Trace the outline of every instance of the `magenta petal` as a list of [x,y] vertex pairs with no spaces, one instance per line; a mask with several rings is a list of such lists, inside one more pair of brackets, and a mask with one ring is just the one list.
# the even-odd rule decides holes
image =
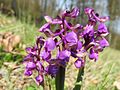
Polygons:
[[50,51],[54,49],[55,47],[55,40],[54,42],[53,38],[48,38],[46,42],[45,41],[45,46],[47,49],[47,51]]
[[82,29],[84,27],[80,24],[76,24],[75,26],[72,26],[72,24],[67,22],[67,20],[64,20],[64,22],[67,28],[73,30],[78,29]]
[[89,57],[90,59],[94,59],[95,61],[98,60],[98,52],[95,52],[91,47]]
[[74,18],[78,16],[80,11],[79,8],[75,7],[76,8],[73,8],[70,14],[72,18]]
[[104,36],[108,35],[108,31],[106,25],[104,23],[100,23],[98,27],[98,33],[103,34],[104,34]]
[[55,36],[58,36],[64,32],[64,29],[60,30],[59,32],[55,32]]
[[36,67],[35,63],[31,62],[28,62],[26,68],[29,69],[35,69]]
[[88,34],[89,36],[93,36],[94,34],[94,30],[92,25],[86,25],[86,28],[83,33],[84,35]]
[[36,82],[39,86],[43,81],[43,76],[42,75],[38,75],[36,78]]
[[108,32],[107,29],[106,25],[104,23],[100,23],[98,27],[98,30],[100,33],[104,32]]
[[43,66],[40,61],[37,61],[36,66],[37,66],[37,70],[42,72],[44,70]]
[[27,53],[34,55],[36,55],[37,48],[35,47],[27,47],[26,49]]
[[74,8],[70,11],[67,11],[63,12],[62,16],[64,17],[68,17],[75,18],[78,16],[80,11],[79,8],[76,7]]
[[80,58],[78,58],[74,63],[75,67],[78,68],[82,68],[80,67],[84,66],[84,60],[83,60]]
[[108,41],[104,38],[103,39],[99,41],[100,46],[103,47],[108,47],[109,45]]
[[27,53],[29,53],[33,50],[32,49],[31,47],[27,47],[26,50]]
[[82,47],[82,42],[80,41],[78,41],[77,48],[79,51]]
[[33,75],[32,74],[32,71],[27,69],[26,69],[24,73],[24,75],[29,76]]
[[78,60],[76,60],[74,64],[75,64],[76,68],[80,68],[82,65],[82,61]]
[[107,21],[111,18],[109,16],[103,17],[98,17],[93,11],[92,13],[93,17],[98,21],[103,22]]
[[72,31],[73,32],[69,32],[65,37],[66,41],[69,43],[71,43],[76,44],[78,40],[77,37],[76,33]]
[[58,19],[53,19],[52,24],[62,24],[62,20]]
[[85,10],[85,14],[91,14],[93,10],[94,12],[94,9],[92,8],[85,8],[84,12]]
[[46,50],[43,50],[40,55],[42,58],[42,59],[47,60],[49,60],[51,58],[51,54],[50,53],[45,51]]
[[50,29],[50,24],[48,23],[44,24],[39,30],[40,32],[44,32],[46,29]]
[[110,20],[110,17],[108,16],[104,16],[106,17],[100,17],[100,21],[103,22]]
[[68,25],[70,24],[66,21],[68,20],[64,20],[64,22],[67,28],[70,29],[71,29],[71,25]]
[[61,24],[62,22],[62,20],[57,18],[54,19],[49,16],[46,16],[44,17],[47,22],[51,24]]
[[80,24],[76,24],[76,25],[70,28],[73,30],[78,29],[82,29],[84,27]]
[[59,60],[60,59],[64,59],[70,57],[71,53],[70,51],[66,50],[62,51],[60,51],[58,55]]
[[33,58],[31,54],[27,54],[29,55],[25,56],[23,60],[25,61],[23,62],[29,61],[33,61]]
[[44,45],[44,37],[41,36],[37,38],[36,43],[38,47],[39,43],[41,47],[42,46]]

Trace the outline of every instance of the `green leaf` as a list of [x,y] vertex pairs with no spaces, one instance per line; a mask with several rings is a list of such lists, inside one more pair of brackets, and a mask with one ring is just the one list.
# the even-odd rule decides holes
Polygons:
[[26,89],[29,90],[36,90],[35,87],[31,86],[30,86]]

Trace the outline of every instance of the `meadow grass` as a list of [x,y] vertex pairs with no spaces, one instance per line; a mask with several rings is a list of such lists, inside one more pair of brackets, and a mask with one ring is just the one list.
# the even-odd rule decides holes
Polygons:
[[29,21],[25,22],[25,18],[23,21],[18,20],[14,17],[7,17],[6,15],[0,14],[0,32],[10,32],[10,31],[15,33],[16,34],[21,36],[22,40],[23,43],[27,45],[33,44],[35,42],[35,38],[39,35],[38,29],[33,22],[33,24],[28,23],[30,22]]
[[108,48],[104,50],[103,53],[100,54],[99,59],[97,62],[90,62],[92,61],[87,62],[86,66],[84,79],[85,81],[84,80],[84,84],[83,86],[84,90],[115,90],[115,87],[113,85],[115,81],[119,81],[120,79],[120,69],[119,71],[120,67],[119,68],[120,64],[120,51],[110,48]]

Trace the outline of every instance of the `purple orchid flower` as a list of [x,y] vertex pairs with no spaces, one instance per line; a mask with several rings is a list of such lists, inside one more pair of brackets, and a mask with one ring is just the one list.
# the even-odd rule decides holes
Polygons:
[[29,70],[35,69],[36,67],[35,63],[31,62],[28,62],[26,68]]
[[54,42],[53,38],[48,38],[45,43],[45,47],[47,50],[48,51],[52,51],[55,47],[55,40]]
[[27,47],[26,49],[27,53],[32,53],[30,54],[35,55],[36,54],[36,50],[37,48],[36,47],[32,47],[31,49],[31,47]]
[[88,35],[90,37],[94,35],[94,30],[92,25],[87,25],[85,28],[84,33],[83,31],[83,35]]
[[36,64],[36,69],[39,71],[44,72],[44,68],[41,62],[39,61],[37,61]]
[[103,39],[99,41],[99,43],[102,48],[106,47],[110,46],[109,45],[108,41],[104,38]]
[[39,86],[43,81],[43,76],[42,75],[38,75],[35,79],[36,79],[36,82]]
[[82,42],[79,40],[77,44],[77,50],[81,50],[82,46]]
[[50,23],[47,23],[43,25],[39,30],[41,32],[45,32],[46,29],[50,29]]
[[70,57],[71,52],[67,50],[63,50],[65,51],[60,51],[58,57],[58,58],[62,60],[63,59]]
[[92,48],[91,47],[89,57],[90,59],[94,59],[95,61],[98,60],[98,52],[97,51],[95,52],[96,51]]
[[26,69],[24,73],[26,76],[31,76],[32,75],[32,71],[27,69]]
[[78,58],[74,63],[74,64],[76,68],[80,68],[84,66],[84,60],[83,60],[80,58]]
[[[96,61],[98,60],[99,52],[103,51],[104,48],[109,46],[108,40],[104,38],[109,34],[107,27],[104,23],[105,21],[109,20],[109,17],[100,17],[99,14],[96,13],[93,8],[86,8],[84,11],[88,18],[88,23],[85,24],[87,25],[83,25],[79,23],[74,25],[74,24],[71,23],[71,19],[68,23],[68,19],[66,19],[66,17],[70,19],[78,17],[80,12],[79,8],[75,7],[70,11],[64,11],[61,15],[54,18],[47,16],[44,17],[47,23],[44,24],[39,30],[40,32],[45,34],[48,37],[39,36],[36,40],[35,46],[26,48],[27,55],[25,56],[24,61],[26,68],[24,74],[28,76],[30,76],[33,74],[33,70],[35,70],[39,73],[38,74],[36,77],[36,82],[39,86],[43,81],[44,83],[44,75],[51,75],[51,77],[55,77],[60,67],[66,68],[67,64],[70,60],[69,61],[70,57],[72,57],[76,59],[74,62],[75,67],[78,68],[84,67],[85,63],[85,58],[88,54],[89,59]],[[59,26],[54,32],[52,31],[51,30],[54,25],[58,25]],[[55,54],[56,55],[51,54],[54,52]],[[56,50],[57,53],[55,53]]]
[[48,60],[52,57],[51,56],[50,52],[43,50],[45,51],[41,52],[40,57],[42,57],[43,60]]
[[86,12],[84,13],[89,15],[95,10],[92,8],[85,8],[84,12]]
[[109,34],[106,26],[104,23],[100,23],[98,27],[98,33],[102,35],[100,36],[107,36]]
[[70,11],[64,11],[62,15],[63,17],[67,17],[76,18],[79,14],[80,11],[79,8],[76,7],[74,8]]
[[47,68],[47,73],[48,73],[53,77],[55,77],[58,70],[58,66],[56,65],[49,65]]
[[69,32],[65,37],[66,40],[70,47],[71,46],[77,44],[78,41],[76,33],[72,31],[73,32]]

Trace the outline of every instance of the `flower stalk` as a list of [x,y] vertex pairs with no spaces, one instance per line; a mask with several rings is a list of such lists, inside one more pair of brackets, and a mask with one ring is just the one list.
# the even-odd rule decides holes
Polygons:
[[63,67],[59,67],[58,73],[57,74],[55,78],[55,80],[56,90],[64,90],[64,86],[65,76],[65,68]]
[[[79,70],[77,78],[75,87],[74,88],[73,90],[81,90],[82,83],[81,85],[82,82],[84,74],[84,67],[81,67]],[[80,84],[76,84],[78,83],[80,83]]]

